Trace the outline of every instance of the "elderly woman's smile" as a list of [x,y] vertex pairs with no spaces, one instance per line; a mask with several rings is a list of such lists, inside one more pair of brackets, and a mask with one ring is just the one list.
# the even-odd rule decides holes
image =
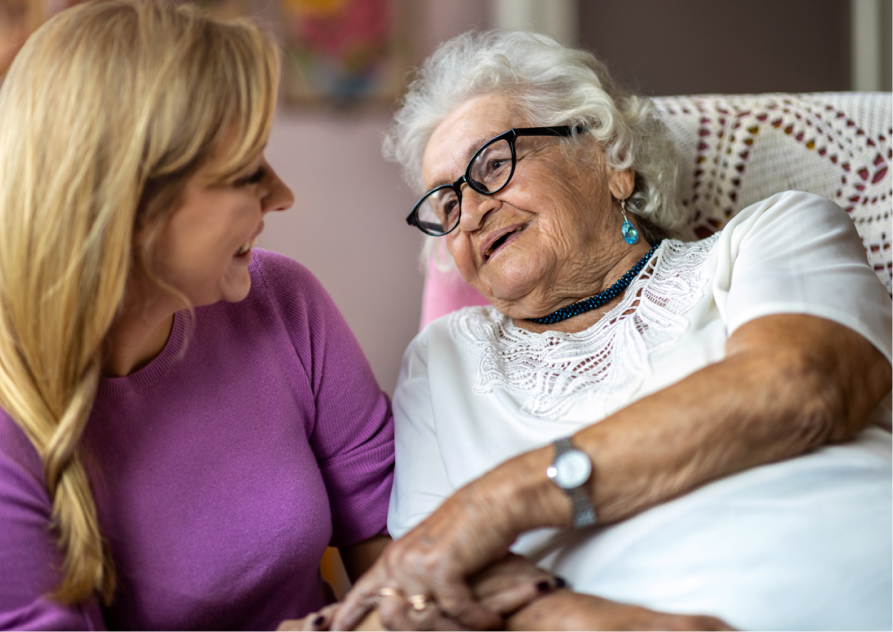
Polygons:
[[481,246],[481,257],[486,265],[490,259],[516,239],[527,226],[527,224],[518,224],[495,231],[485,240]]
[[[556,136],[520,136],[516,141],[516,167],[506,187],[491,195],[481,194],[466,183],[461,185],[461,213],[458,226],[443,238],[463,278],[502,311],[518,319],[537,317],[604,290],[651,247],[644,240],[632,247],[618,240],[622,218],[614,200],[630,196],[634,177],[632,170],[617,172],[608,167],[599,144],[584,134],[567,140]],[[507,130],[534,126],[517,106],[505,95],[486,95],[468,100],[436,128],[424,153],[423,174],[426,189],[452,182],[465,171],[470,159],[482,145]]]

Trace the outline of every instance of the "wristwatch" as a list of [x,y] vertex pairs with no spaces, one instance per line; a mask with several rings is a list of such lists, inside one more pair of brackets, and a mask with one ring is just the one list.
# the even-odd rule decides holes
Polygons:
[[573,505],[573,527],[578,528],[596,524],[596,512],[590,498],[588,482],[592,473],[592,462],[588,454],[576,448],[569,437],[556,440],[554,444],[556,454],[553,462],[547,469],[546,473],[548,478],[566,494],[570,497]]

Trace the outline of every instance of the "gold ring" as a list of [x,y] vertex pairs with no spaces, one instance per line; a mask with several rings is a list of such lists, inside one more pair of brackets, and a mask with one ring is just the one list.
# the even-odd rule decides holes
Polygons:
[[423,594],[419,594],[408,597],[407,601],[412,605],[413,609],[420,612],[426,609],[428,605],[429,601],[428,597]]
[[383,598],[393,596],[400,596],[401,592],[397,589],[388,587],[384,587],[379,590],[375,596],[375,600],[376,604],[379,604]]

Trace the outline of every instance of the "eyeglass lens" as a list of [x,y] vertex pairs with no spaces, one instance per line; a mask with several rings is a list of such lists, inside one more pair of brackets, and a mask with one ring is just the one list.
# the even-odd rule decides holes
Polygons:
[[[483,194],[494,193],[506,186],[513,172],[512,147],[507,139],[501,139],[484,146],[474,156],[466,173],[471,187]],[[454,229],[460,218],[460,200],[455,189],[451,186],[443,186],[433,190],[419,203],[417,217],[424,231],[434,235],[445,234]]]
[[511,175],[513,166],[511,145],[507,139],[501,139],[483,147],[474,156],[468,172],[468,176],[474,188],[482,193],[490,193],[498,191],[506,185]]

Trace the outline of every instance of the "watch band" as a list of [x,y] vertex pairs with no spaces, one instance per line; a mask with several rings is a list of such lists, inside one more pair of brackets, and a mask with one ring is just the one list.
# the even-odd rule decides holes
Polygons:
[[595,509],[589,497],[589,491],[585,485],[566,491],[573,502],[573,527],[577,528],[589,526],[596,524],[596,514]]
[[566,452],[572,450],[576,449],[570,436],[556,439],[553,444],[556,452],[555,456],[556,458]]
[[[560,487],[569,497],[572,503],[573,515],[572,523],[574,528],[579,528],[594,525],[597,520],[596,512],[591,500],[587,483],[569,489]],[[571,437],[563,437],[553,443],[555,450],[555,462],[566,452],[573,451],[583,452],[573,445]]]

